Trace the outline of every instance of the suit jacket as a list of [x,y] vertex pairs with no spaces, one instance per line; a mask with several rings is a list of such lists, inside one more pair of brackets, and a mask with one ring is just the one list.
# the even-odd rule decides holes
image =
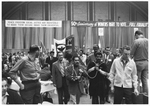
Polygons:
[[[59,61],[57,61],[53,63],[52,68],[52,73],[53,83],[56,84],[56,88],[58,88],[62,87],[62,75],[60,71],[61,70],[59,65]],[[64,71],[65,71],[65,70],[64,69]]]
[[24,103],[21,97],[16,91],[9,89],[7,91],[9,95],[8,96],[7,100],[7,104],[24,104]]
[[[68,85],[70,94],[77,94],[77,92],[81,92],[79,93],[84,94],[84,86],[82,80],[83,79],[74,81],[72,80],[72,76],[76,76],[74,71],[76,71],[77,76],[80,76],[81,72],[80,74],[79,70],[74,70],[72,65],[71,64],[68,68],[67,66],[66,72],[65,70],[66,74],[65,72],[66,76]],[[79,67],[83,72],[81,76],[81,77],[86,76],[87,76],[86,70],[85,67],[80,65]],[[81,91],[76,91],[79,90]]]

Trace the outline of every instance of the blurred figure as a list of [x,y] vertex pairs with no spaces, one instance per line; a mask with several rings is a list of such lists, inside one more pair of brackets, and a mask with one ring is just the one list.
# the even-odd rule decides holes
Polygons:
[[128,46],[124,46],[123,51],[123,53],[121,57],[114,60],[113,65],[112,63],[111,69],[109,74],[110,76],[109,78],[111,82],[111,91],[114,92],[114,104],[121,104],[123,97],[125,97],[125,103],[128,104],[132,104],[132,93],[134,88],[134,92],[137,96],[139,93],[137,89],[137,83],[138,85],[137,78],[137,72],[135,63],[130,57],[130,47]]
[[79,51],[78,55],[80,59],[80,63],[84,66],[86,66],[86,61],[87,57],[83,52],[83,50],[79,50]]
[[[114,59],[114,57],[110,50],[110,47],[106,47],[104,51],[104,59],[105,63],[107,66],[107,71],[109,74],[111,66]],[[106,81],[106,88],[105,92],[106,100],[105,99],[106,102],[110,103],[109,97],[110,87],[110,81],[108,79],[107,77],[105,81]]]
[[91,62],[96,60],[95,55],[98,50],[99,50],[99,46],[96,44],[94,44],[93,49],[93,53],[89,55],[89,56],[86,61],[87,66],[90,62]]
[[24,103],[22,99],[18,93],[16,91],[9,89],[9,85],[10,86],[12,81],[11,80],[11,79],[6,78],[8,77],[2,76],[2,104],[24,104]]
[[57,57],[54,57],[54,51],[50,51],[52,52],[48,52],[48,57],[46,59],[46,63],[48,63],[49,64],[51,73],[52,73],[52,71],[53,63],[57,61],[58,60]]
[[148,39],[144,37],[143,32],[139,31],[136,31],[135,34],[135,40],[133,44],[131,52],[131,56],[132,56],[136,64],[137,69],[138,81],[140,85],[140,81],[142,82],[143,92],[148,95]]

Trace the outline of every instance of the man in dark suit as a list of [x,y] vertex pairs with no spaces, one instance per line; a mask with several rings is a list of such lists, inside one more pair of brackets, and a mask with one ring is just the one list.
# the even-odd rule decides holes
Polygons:
[[9,83],[10,81],[11,80],[6,77],[3,77],[2,80],[2,104],[24,104],[24,103],[22,99],[18,93],[16,91],[9,89],[9,85],[12,83]]
[[46,64],[47,62],[50,66],[50,70],[52,73],[52,64],[58,60],[57,57],[54,57],[54,51],[52,51],[48,53],[48,57],[46,59]]
[[59,104],[63,104],[63,101],[66,105],[69,100],[69,94],[68,87],[66,81],[65,71],[66,65],[66,60],[65,62],[63,54],[62,52],[58,52],[58,62],[57,60],[54,64],[53,62],[52,70],[52,74],[53,82],[54,86],[56,86],[58,95],[58,98]]

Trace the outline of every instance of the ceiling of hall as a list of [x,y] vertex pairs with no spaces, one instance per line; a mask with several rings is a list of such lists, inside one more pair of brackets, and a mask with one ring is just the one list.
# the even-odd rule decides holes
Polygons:
[[[27,2],[2,2],[2,19],[5,17],[14,10],[21,6],[25,3]],[[144,2],[140,1],[141,2],[138,1],[136,2],[125,2],[128,3],[132,5],[133,5],[140,10],[146,15],[148,16],[148,2],[146,1],[142,1]]]

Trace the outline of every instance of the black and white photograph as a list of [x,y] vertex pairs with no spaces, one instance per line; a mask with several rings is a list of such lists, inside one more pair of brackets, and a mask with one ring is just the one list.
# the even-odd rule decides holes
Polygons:
[[60,0],[38,1],[3,1],[1,3],[1,63],[2,74],[1,72],[2,98],[1,105],[6,104],[17,104],[21,105],[32,104],[44,105],[61,104],[71,105],[74,104],[104,104],[108,105],[125,104],[149,104],[149,90],[148,53],[148,36],[149,32],[148,15],[149,2],[144,0],[138,1],[103,1],[99,0],[95,1],[64,1]]

